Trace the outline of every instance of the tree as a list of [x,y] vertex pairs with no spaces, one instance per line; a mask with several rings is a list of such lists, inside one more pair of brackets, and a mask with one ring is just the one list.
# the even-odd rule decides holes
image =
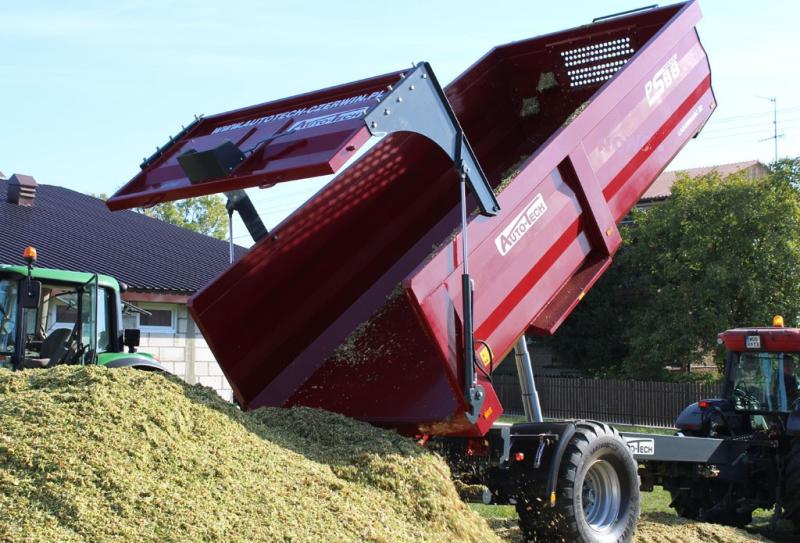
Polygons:
[[161,203],[149,208],[136,210],[150,217],[154,218],[207,235],[220,239],[225,239],[228,231],[228,220],[225,202],[219,195],[209,195],[177,201]]
[[[631,291],[636,286],[629,278],[629,268],[615,261],[589,292],[581,303],[565,321],[554,336],[543,339],[543,343],[556,353],[560,361],[573,368],[580,368],[592,375],[600,377],[616,376],[623,372],[623,361],[628,355],[628,339],[626,331],[634,298]],[[628,229],[623,227],[623,237]]]
[[769,176],[755,180],[736,174],[724,179],[715,173],[696,178],[680,178],[673,187],[672,197],[664,203],[633,212],[634,225],[623,230],[624,245],[608,273],[601,279],[551,342],[560,357],[598,373],[618,372],[645,378],[662,376],[664,365],[695,363],[713,356],[719,364],[723,354],[716,341],[718,333],[734,326],[768,326],[774,314],[783,314],[793,324],[800,312],[800,169],[798,160],[785,160],[772,165]]
[[714,353],[720,363],[723,354],[716,341],[717,333],[731,327],[769,325],[774,314],[782,313],[792,322],[800,312],[800,195],[787,176],[774,169],[767,177],[754,180],[740,174],[722,178],[716,173],[693,179],[682,178],[673,186],[672,198],[662,205],[634,213],[635,230],[621,261],[638,281],[641,297],[634,306],[630,326],[630,351],[625,361],[628,373],[655,375],[668,363],[690,364]]

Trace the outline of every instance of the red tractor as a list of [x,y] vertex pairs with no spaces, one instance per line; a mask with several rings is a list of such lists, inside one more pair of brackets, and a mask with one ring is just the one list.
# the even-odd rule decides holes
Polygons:
[[[643,486],[661,485],[672,493],[672,507],[683,517],[736,526],[748,525],[756,508],[775,509],[775,519],[784,517],[792,520],[796,529],[800,530],[800,401],[798,360],[800,356],[800,328],[783,328],[783,319],[777,316],[770,328],[737,328],[721,333],[718,340],[728,350],[721,398],[701,400],[687,407],[675,421],[681,437],[654,438],[654,454],[648,456],[636,455],[643,464]],[[674,448],[683,449],[683,458],[676,462]]]

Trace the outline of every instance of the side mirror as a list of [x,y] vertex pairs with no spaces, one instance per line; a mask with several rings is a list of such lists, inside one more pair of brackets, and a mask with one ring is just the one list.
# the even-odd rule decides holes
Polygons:
[[123,340],[124,346],[128,347],[130,353],[136,352],[136,347],[140,346],[140,336],[141,334],[139,329],[124,329],[124,335]]
[[42,284],[41,282],[28,278],[21,283],[21,302],[22,308],[29,309],[36,309],[40,306]]

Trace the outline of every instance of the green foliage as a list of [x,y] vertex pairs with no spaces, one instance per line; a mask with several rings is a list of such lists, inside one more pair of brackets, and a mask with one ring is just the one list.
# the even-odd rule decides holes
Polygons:
[[[560,360],[571,367],[581,368],[589,374],[596,377],[612,377],[620,375],[623,371],[622,362],[628,355],[628,339],[625,332],[630,319],[635,283],[628,274],[629,269],[614,262],[565,322],[554,336],[543,339],[543,343],[555,351]],[[623,236],[628,228],[623,227]]]
[[784,182],[789,184],[795,188],[800,189],[800,157],[796,158],[787,158],[781,159],[769,166],[771,174],[778,182]]
[[621,261],[638,279],[642,297],[636,304],[630,327],[630,351],[625,363],[628,373],[654,375],[666,364],[699,362],[711,352],[720,363],[723,354],[717,346],[716,337],[719,332],[734,326],[770,325],[772,314],[782,313],[792,322],[800,312],[800,196],[785,176],[773,174],[757,180],[734,174],[724,179],[714,173],[695,179],[681,178],[673,187],[673,197],[664,204],[647,210],[634,212],[635,236]]
[[680,178],[673,187],[671,198],[666,202],[633,212],[634,226],[623,229],[624,245],[613,265],[550,342],[562,359],[595,374],[622,374],[638,378],[664,378],[664,365],[685,365],[711,359],[722,362],[722,352],[716,343],[717,333],[736,326],[768,326],[774,314],[784,314],[788,325],[795,325],[800,305],[800,160],[783,160],[771,166],[769,176],[754,180],[738,174],[723,178],[716,173],[692,179]]
[[227,212],[224,200],[218,195],[209,195],[177,201],[161,203],[149,208],[138,209],[138,211],[146,215],[193,231],[220,239],[226,239],[228,225],[227,220]]

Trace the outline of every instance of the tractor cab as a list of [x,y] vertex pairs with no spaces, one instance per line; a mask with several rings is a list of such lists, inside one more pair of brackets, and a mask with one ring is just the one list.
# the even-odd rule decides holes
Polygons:
[[729,354],[726,361],[723,396],[733,403],[734,408],[738,411],[767,414],[792,412],[800,409],[800,369],[797,364],[800,353],[800,329],[783,327],[783,319],[777,315],[773,321],[773,327],[750,329],[740,328],[727,331],[719,335],[719,340],[726,348]]
[[678,418],[675,426],[688,435],[729,437],[762,432],[784,434],[788,425],[800,424],[800,329],[783,327],[783,317],[775,316],[772,327],[731,329],[719,334],[718,341],[727,351],[721,398],[701,400],[687,407]]
[[[27,248],[24,254],[27,266],[0,265],[0,366],[12,369],[48,368],[61,364],[107,364],[113,361],[119,363],[121,357],[139,364],[155,369],[160,369],[159,364],[149,355],[134,352],[138,342],[138,330],[127,330],[123,333],[119,332],[122,321],[119,283],[114,278],[102,275],[33,267],[37,255],[33,248]],[[129,353],[124,352],[125,347],[129,348]]]

